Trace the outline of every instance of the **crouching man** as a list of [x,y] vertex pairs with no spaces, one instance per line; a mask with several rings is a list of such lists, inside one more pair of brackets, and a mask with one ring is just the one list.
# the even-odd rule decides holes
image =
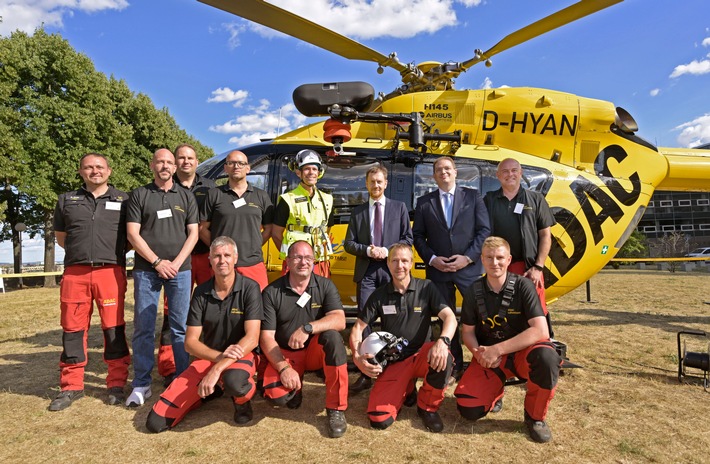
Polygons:
[[346,327],[345,316],[337,288],[331,280],[313,273],[314,253],[310,243],[296,240],[287,250],[288,272],[265,288],[263,293],[264,315],[260,344],[262,352],[268,359],[269,363],[264,374],[265,397],[277,405],[295,409],[302,405],[302,380],[305,371],[323,370],[325,376],[327,424],[328,434],[331,438],[341,437],[346,431],[347,425],[344,412],[347,408],[348,382],[346,351],[340,332]]
[[474,356],[455,391],[458,409],[463,417],[475,421],[485,416],[503,395],[506,378],[516,377],[527,381],[527,390],[524,405],[524,422],[532,439],[537,442],[547,442],[551,440],[551,433],[545,421],[549,405],[554,395],[558,379],[561,359],[549,339],[548,327],[535,286],[530,280],[507,271],[512,259],[509,245],[503,238],[491,236],[485,240],[482,247],[482,262],[486,273],[464,292],[461,317],[463,341]]
[[[413,263],[413,253],[410,245],[395,244],[390,248],[387,264],[393,280],[374,291],[361,311],[351,331],[350,344],[353,354],[353,361],[363,374],[376,379],[369,398],[368,411],[371,427],[378,429],[386,429],[394,422],[402,405],[413,405],[416,397],[418,413],[428,431],[437,433],[443,431],[444,425],[437,411],[443,400],[453,366],[453,358],[450,352],[451,339],[457,327],[457,322],[454,313],[446,304],[434,284],[429,280],[413,278],[410,273]],[[381,320],[382,331],[408,340],[408,344],[402,349],[401,358],[383,368],[381,364],[373,364],[369,361],[376,353],[360,354],[363,330],[378,319]],[[432,316],[438,316],[443,322],[441,335],[436,342],[427,342]],[[423,384],[417,395],[415,384],[416,378],[423,378]]]
[[222,236],[215,239],[210,246],[209,259],[215,277],[195,288],[187,321],[185,343],[186,351],[197,359],[180,375],[174,380],[153,407],[145,425],[149,431],[156,433],[172,428],[180,422],[188,412],[200,406],[203,399],[221,396],[222,392],[232,397],[235,409],[234,420],[239,425],[246,425],[252,420],[253,414],[250,401],[256,390],[253,378],[256,369],[257,359],[251,351],[257,346],[263,313],[261,296],[258,283],[237,273],[234,268],[238,258],[238,251],[235,242],[229,237]]

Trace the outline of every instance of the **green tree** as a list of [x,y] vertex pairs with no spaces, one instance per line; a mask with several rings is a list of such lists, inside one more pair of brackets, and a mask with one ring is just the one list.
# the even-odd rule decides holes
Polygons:
[[[39,228],[45,239],[45,271],[54,270],[54,233],[52,229],[53,211],[59,194],[77,188],[81,181],[77,174],[78,160],[86,152],[100,152],[109,156],[113,171],[111,183],[127,191],[150,180],[148,164],[153,151],[161,147],[173,148],[180,143],[194,143],[201,159],[212,156],[212,150],[202,145],[178,126],[166,109],[156,109],[146,95],[132,93],[124,82],[96,71],[89,57],[75,51],[59,34],[48,34],[40,28],[32,36],[18,31],[0,40],[0,148],[5,155],[0,160],[0,188],[6,196],[17,196],[13,203],[33,212],[31,216],[40,218]],[[16,218],[6,214],[9,228],[13,229]]]
[[[635,229],[620,249],[615,258],[619,259],[626,258],[641,258],[649,256],[649,247],[645,235]],[[612,266],[616,269],[620,268],[618,262],[612,262]]]

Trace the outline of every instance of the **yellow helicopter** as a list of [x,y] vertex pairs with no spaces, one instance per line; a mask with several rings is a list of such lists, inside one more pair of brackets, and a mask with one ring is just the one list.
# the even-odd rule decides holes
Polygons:
[[[627,111],[611,103],[547,89],[531,88],[504,88],[481,90],[454,90],[453,80],[472,66],[482,62],[489,66],[491,57],[528,40],[622,1],[618,0],[583,0],[510,34],[487,51],[476,50],[473,58],[463,62],[403,64],[394,52],[388,56],[262,0],[198,0],[202,2],[302,40],[349,59],[376,62],[380,73],[388,67],[400,72],[403,84],[390,93],[376,97],[371,85],[360,82],[306,84],[294,90],[294,104],[305,116],[331,116],[327,121],[310,124],[269,141],[242,148],[253,164],[248,180],[271,193],[274,202],[281,193],[296,186],[298,179],[287,168],[289,159],[304,147],[328,156],[326,174],[317,185],[335,196],[335,226],[330,230],[335,245],[330,267],[345,303],[355,303],[355,290],[352,278],[355,258],[343,251],[342,244],[351,208],[367,200],[364,179],[366,170],[375,163],[384,163],[389,171],[387,196],[406,202],[412,212],[418,197],[436,188],[431,175],[433,162],[438,156],[449,155],[456,158],[459,184],[478,189],[482,194],[500,187],[494,173],[499,162],[506,158],[516,158],[524,168],[523,186],[544,193],[558,223],[551,229],[554,239],[545,268],[546,298],[550,302],[587,281],[612,259],[638,224],[655,190],[710,191],[710,150],[702,150],[656,147],[636,135],[637,124]],[[201,173],[213,178],[220,177],[225,154],[202,163]],[[269,242],[265,252],[267,268],[274,273],[282,270],[277,249]],[[416,256],[415,276],[423,277],[424,263]]]

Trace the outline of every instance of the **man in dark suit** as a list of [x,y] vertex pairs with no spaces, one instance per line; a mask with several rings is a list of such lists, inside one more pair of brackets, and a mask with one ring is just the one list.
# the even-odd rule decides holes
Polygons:
[[[366,174],[366,187],[370,197],[368,202],[358,206],[352,212],[344,243],[345,250],[356,257],[353,280],[357,285],[357,296],[358,310],[361,310],[375,289],[391,281],[391,277],[387,264],[388,248],[395,243],[403,243],[411,246],[413,241],[408,212],[405,203],[384,197],[384,193],[387,186],[387,169],[380,164],[369,169]],[[369,377],[362,375],[350,388],[350,393],[357,393],[371,387],[372,382]],[[364,336],[370,335],[368,327]]]
[[[434,164],[434,179],[437,184],[438,189],[422,196],[417,201],[413,226],[414,246],[426,265],[426,277],[436,284],[447,305],[452,308],[456,307],[456,289],[462,292],[472,284],[481,274],[482,269],[480,259],[482,243],[490,234],[490,226],[488,213],[481,197],[476,190],[456,186],[457,171],[454,160],[450,157],[440,157]],[[454,358],[454,377],[459,378],[463,368],[463,353],[457,330],[451,345],[451,351]]]

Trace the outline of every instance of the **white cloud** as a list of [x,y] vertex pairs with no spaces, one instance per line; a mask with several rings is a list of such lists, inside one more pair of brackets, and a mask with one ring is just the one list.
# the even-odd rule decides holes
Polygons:
[[43,24],[48,27],[63,27],[63,17],[72,15],[76,10],[90,13],[105,10],[121,10],[129,6],[128,0],[0,0],[0,10],[2,14],[2,21],[0,25],[0,35],[7,36],[16,30],[20,30],[30,34]]
[[652,89],[649,93],[651,97],[655,97],[660,94],[661,90],[658,88],[654,88],[656,89]]
[[676,66],[674,70],[669,77],[674,78],[680,77],[682,75],[687,74],[700,75],[710,73],[710,60],[704,60],[700,61],[694,60],[692,62],[686,65],[680,65]]
[[706,143],[710,143],[710,112],[689,122],[677,126],[674,130],[680,130],[681,132],[677,140],[682,146],[695,147]]
[[[433,33],[445,27],[455,25],[458,21],[453,7],[455,3],[468,8],[480,5],[483,0],[386,0],[356,0],[348,1],[326,0],[271,0],[270,3],[347,37],[366,39],[381,37],[409,38],[421,33]],[[269,28],[252,23],[241,22],[225,25],[232,35],[229,45],[238,44],[238,34],[244,32],[244,23],[252,31],[264,37],[270,38],[284,35]]]
[[492,81],[490,78],[486,77],[479,87],[481,89],[491,89],[492,87]]
[[228,103],[233,102],[234,107],[241,107],[250,94],[245,90],[240,90],[234,91],[228,87],[222,87],[212,91],[212,96],[206,101],[209,103]]
[[[676,66],[669,77],[672,78],[677,78],[684,74],[700,75],[710,73],[710,59],[704,59],[702,61],[694,60],[690,63]],[[710,37],[706,37],[702,42],[702,46],[706,47],[710,46]],[[710,53],[705,57],[710,58]]]
[[278,108],[273,108],[268,100],[261,99],[258,106],[248,108],[248,114],[243,114],[220,125],[211,126],[209,130],[222,134],[235,135],[229,139],[229,143],[239,146],[257,142],[261,139],[272,138],[292,130],[305,124],[307,118],[298,112],[293,104],[289,103]]

